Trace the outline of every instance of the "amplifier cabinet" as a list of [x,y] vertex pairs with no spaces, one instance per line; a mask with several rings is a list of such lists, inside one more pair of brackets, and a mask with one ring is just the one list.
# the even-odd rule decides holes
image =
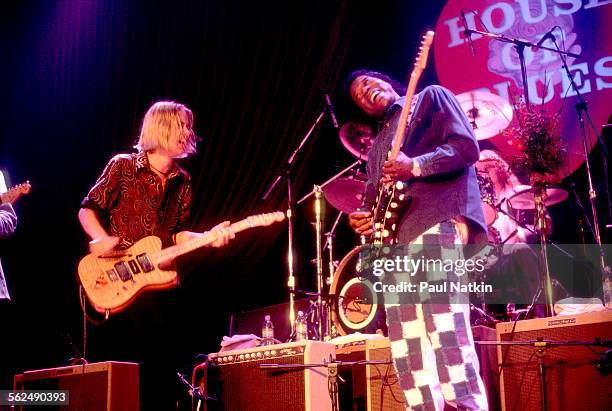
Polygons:
[[389,362],[385,364],[374,364],[370,365],[360,364],[349,367],[341,367],[340,375],[352,384],[344,384],[345,389],[340,391],[340,410],[369,411],[385,410],[386,411],[405,410],[405,398],[400,386],[392,360],[390,345],[388,338],[377,338],[373,339],[363,339],[336,345],[336,359],[340,361],[380,361]]
[[[139,397],[138,364],[122,362],[102,362],[82,365],[27,371],[14,377],[14,390],[69,390],[69,405],[54,407],[60,410],[114,411],[139,411]],[[39,410],[41,406],[24,406],[15,409],[20,410]],[[42,407],[47,410],[51,407]]]
[[[502,372],[500,385],[502,410],[538,411],[542,409],[540,395],[539,359],[545,366],[545,382],[547,409],[551,411],[581,410],[588,411],[610,410],[612,405],[612,376],[602,376],[595,367],[606,348],[576,345],[546,346],[541,356],[537,353],[537,348],[531,345],[500,346],[497,350],[499,364],[504,363]],[[565,341],[592,341],[598,338],[605,340],[612,340],[612,311],[602,311],[591,313],[518,321],[512,335],[513,322],[501,323],[496,326],[498,341],[533,341],[540,338],[546,341],[558,342]]]
[[[283,365],[300,364],[320,364],[334,356],[334,344],[315,341],[302,341],[210,354],[207,361],[205,386],[207,395],[216,399],[216,401],[206,401],[206,408],[211,411],[222,410],[243,410],[280,411],[293,410],[322,411],[331,410],[331,401],[328,389],[328,371],[326,367],[304,368],[283,368],[261,369],[260,364],[279,364]],[[196,385],[202,385],[202,381],[196,381]]]

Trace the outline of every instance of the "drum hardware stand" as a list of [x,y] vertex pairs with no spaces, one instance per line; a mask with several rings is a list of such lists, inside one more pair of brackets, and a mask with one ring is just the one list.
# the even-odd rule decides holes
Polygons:
[[[496,210],[501,213],[508,217],[512,220],[519,226],[525,230],[529,231],[532,234],[537,234],[537,232],[533,230],[517,219],[506,211],[501,208],[501,202],[500,205],[496,206]],[[547,244],[549,244],[569,258],[574,259],[574,256],[561,248],[554,242],[547,238]],[[501,243],[503,244],[511,238],[518,231],[515,231],[505,240]],[[505,198],[504,201],[509,202]]]
[[[353,171],[364,162],[358,160],[353,163],[336,174],[320,185],[315,185],[312,191],[300,199],[297,203],[298,205],[314,195],[315,197],[315,220],[316,242],[316,258],[315,260],[317,276],[317,297],[316,322],[315,320],[317,338],[321,341],[331,338],[331,318],[330,311],[331,309],[329,301],[323,301],[324,292],[324,284],[330,286],[333,280],[333,275],[335,271],[333,257],[333,234],[343,213],[339,213],[330,232],[325,234],[327,237],[327,243],[322,247],[322,223],[321,200],[323,196],[322,189],[329,184],[348,172]],[[329,265],[330,273],[327,279],[323,282],[323,260],[322,253],[325,247],[329,247],[330,262]],[[292,335],[294,326],[293,323],[295,319],[290,317],[292,328]],[[292,297],[295,292],[295,288],[289,292]]]
[[[349,171],[350,171],[361,165],[363,163],[362,160],[357,160],[349,166],[345,168],[336,174],[320,185],[319,186],[321,189],[325,187],[330,183],[334,181]],[[297,201],[298,205],[302,203],[309,198],[314,194],[314,191],[312,191]]]
[[[535,303],[539,298],[543,289],[545,293],[548,316],[553,316],[554,312],[552,302],[552,284],[560,284],[559,282],[551,278],[548,263],[548,258],[546,246],[550,245],[568,257],[573,260],[575,257],[563,249],[553,242],[546,238],[545,232],[547,227],[547,223],[545,217],[545,209],[543,196],[546,192],[545,187],[539,187],[533,186],[534,191],[542,190],[538,200],[537,194],[534,198],[536,205],[536,213],[535,230],[533,230],[518,220],[512,215],[501,207],[504,200],[512,208],[511,202],[506,198],[496,206],[496,210],[508,217],[520,227],[538,236],[538,241],[541,247],[541,255],[545,269],[545,277],[540,279],[540,286],[535,294],[528,311],[525,316],[526,319],[535,307]],[[504,242],[513,237],[509,236]],[[567,293],[564,287],[562,288]]]
[[327,286],[331,286],[333,282],[333,277],[338,264],[338,262],[334,260],[333,245],[333,240],[335,236],[335,231],[343,214],[340,210],[330,231],[325,234],[326,238],[326,242],[323,248],[323,250],[327,249],[329,257],[328,265],[329,275],[326,281]]
[[[315,185],[313,190],[315,198],[315,223],[316,245],[316,261],[317,295],[317,309],[318,319],[317,328],[319,340],[323,341],[326,336],[329,336],[329,328],[327,323],[329,318],[328,305],[323,306],[323,295],[324,287],[323,272],[322,241],[323,231],[322,200],[323,194],[320,186]],[[324,328],[323,324],[324,320],[326,323]]]
[[546,213],[546,209],[544,204],[546,193],[546,189],[544,185],[534,185],[534,198],[536,209],[536,217],[535,226],[541,248],[541,256],[544,269],[544,275],[541,279],[541,287],[543,288],[547,313],[547,317],[554,316],[552,288],[552,285],[548,260],[547,243],[546,232],[549,227],[545,217]]
[[287,254],[288,272],[288,276],[287,285],[289,289],[289,319],[292,335],[294,332],[294,324],[296,315],[294,294],[296,287],[296,277],[294,271],[294,266],[293,237],[294,201],[292,195],[292,174],[294,170],[296,157],[304,147],[316,127],[321,121],[328,111],[327,105],[325,105],[297,147],[292,153],[286,163],[282,165],[277,172],[274,180],[262,196],[262,200],[266,201],[281,179],[285,179],[287,188],[287,209],[288,233],[288,250]]
[[333,283],[334,274],[338,265],[338,261],[334,260],[334,250],[333,243],[335,235],[335,231],[339,223],[340,219],[344,213],[340,210],[329,232],[325,233],[326,238],[326,242],[323,248],[323,250],[327,249],[329,257],[328,265],[329,275],[326,280],[326,285],[330,287]]
[[[551,35],[555,48],[554,52],[558,53],[562,62],[564,70],[579,101],[575,106],[577,113],[584,153],[588,185],[589,185],[589,197],[593,219],[592,224],[594,239],[599,248],[599,259],[602,278],[603,289],[605,290],[605,285],[606,277],[610,275],[610,267],[606,266],[604,257],[596,205],[597,193],[594,187],[590,162],[588,154],[587,141],[583,115],[584,113],[594,134],[601,147],[604,178],[607,204],[607,208],[609,221],[612,221],[612,206],[610,202],[608,164],[607,159],[609,155],[603,140],[598,132],[588,111],[588,104],[580,92],[569,69],[564,55],[572,55],[560,50],[555,37]],[[605,301],[606,297],[604,292],[604,305],[612,306],[612,301]],[[585,216],[588,221],[588,216]]]

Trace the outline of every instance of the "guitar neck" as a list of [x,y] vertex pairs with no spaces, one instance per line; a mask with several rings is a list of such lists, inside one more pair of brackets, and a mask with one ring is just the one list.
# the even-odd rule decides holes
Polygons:
[[411,110],[411,103],[415,93],[419,76],[413,71],[410,77],[410,80],[405,98],[405,103],[401,113],[399,123],[394,136],[392,148],[389,157],[390,161],[396,159],[405,137],[405,133]]
[[395,160],[397,157],[405,139],[406,129],[412,106],[412,102],[416,89],[418,81],[425,68],[429,51],[434,35],[434,31],[428,31],[423,37],[419,54],[416,60],[415,66],[410,76],[407,91],[405,98],[405,103],[401,113],[399,123],[396,130],[393,141],[393,144],[388,157],[389,160]]
[[13,203],[21,196],[29,193],[31,189],[31,185],[29,181],[26,182],[11,188],[4,193],[0,193],[0,204]]
[[[163,249],[152,257],[159,263],[171,261],[176,258],[202,247],[209,245],[215,241],[217,237],[212,233],[208,232],[201,237],[197,237],[182,243]],[[235,233],[245,230],[254,226],[246,219],[229,225],[229,230]]]

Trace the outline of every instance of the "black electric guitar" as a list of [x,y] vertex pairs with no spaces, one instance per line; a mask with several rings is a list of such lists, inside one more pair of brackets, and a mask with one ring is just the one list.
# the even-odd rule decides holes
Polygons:
[[[396,225],[399,219],[410,206],[410,200],[407,194],[407,184],[402,181],[381,182],[380,181],[376,203],[372,211],[373,219],[373,226],[372,243],[377,244],[393,244],[397,242]],[[421,45],[414,68],[410,76],[404,105],[388,156],[388,160],[395,160],[405,140],[406,128],[410,118],[412,103],[418,81],[426,66],[429,51],[434,35],[434,31],[428,31],[423,37]]]

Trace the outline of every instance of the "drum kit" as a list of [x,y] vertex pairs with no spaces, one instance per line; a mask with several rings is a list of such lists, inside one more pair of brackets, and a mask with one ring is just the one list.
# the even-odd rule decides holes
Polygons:
[[[382,302],[377,300],[377,294],[366,282],[358,281],[359,254],[365,245],[360,245],[352,249],[337,265],[333,265],[335,270],[328,279],[330,299],[331,336],[350,334],[354,332],[386,332],[386,327]],[[340,142],[358,161],[320,186],[326,201],[341,213],[349,214],[360,207],[365,194],[367,177],[362,173],[355,171],[355,167],[368,159],[368,154],[375,139],[375,131],[370,125],[348,122],[339,129]],[[457,99],[472,126],[477,140],[482,141],[496,136],[510,124],[513,114],[510,104],[499,96],[480,91],[458,94]],[[522,210],[528,211],[537,209],[533,187],[528,185],[515,185],[514,194],[506,198],[499,198],[494,182],[491,178],[491,171],[507,166],[497,159],[480,159],[476,167],[486,224],[494,231],[493,226],[499,218],[501,202],[506,201],[508,208],[513,211]],[[563,202],[568,196],[568,192],[559,186],[547,186],[543,198],[545,207]],[[310,196],[306,195],[298,204]],[[328,237],[329,243],[333,235]],[[347,171],[351,172],[347,178]]]

